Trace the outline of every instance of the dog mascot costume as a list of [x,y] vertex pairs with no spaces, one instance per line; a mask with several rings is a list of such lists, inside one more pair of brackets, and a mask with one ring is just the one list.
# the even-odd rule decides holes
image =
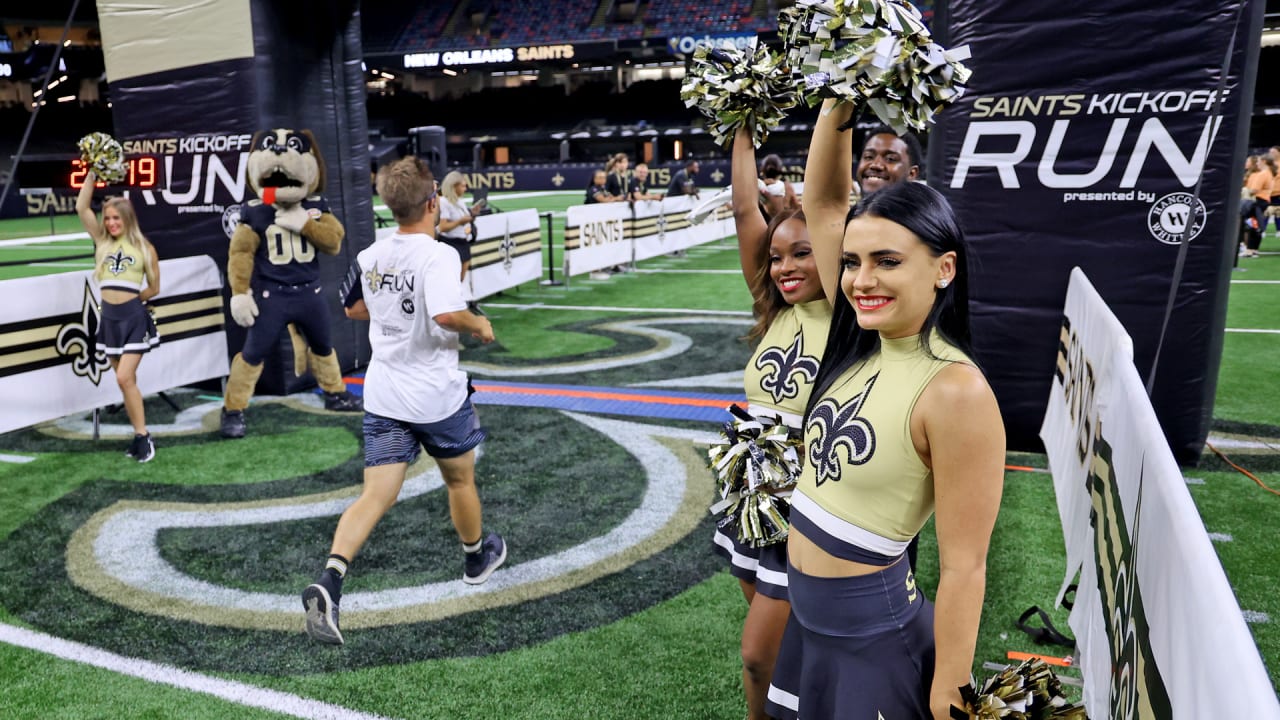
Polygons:
[[362,403],[346,390],[335,350],[331,345],[327,303],[321,293],[317,251],[333,256],[339,252],[345,231],[320,194],[324,187],[325,167],[313,135],[307,130],[274,129],[256,134],[248,158],[248,180],[259,198],[250,201],[241,209],[240,222],[231,239],[227,271],[231,291],[230,308],[234,321],[248,330],[242,352],[233,357],[221,418],[221,434],[231,439],[245,436],[245,412],[267,357],[287,325],[293,340],[296,375],[305,373],[308,363],[325,396],[325,409],[337,411],[360,411]]

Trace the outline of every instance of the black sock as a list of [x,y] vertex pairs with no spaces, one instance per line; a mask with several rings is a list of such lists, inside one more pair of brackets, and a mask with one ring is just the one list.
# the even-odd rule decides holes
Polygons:
[[326,564],[317,582],[328,590],[332,599],[336,603],[341,594],[343,582],[350,563],[345,557],[337,554],[331,554],[327,560]]

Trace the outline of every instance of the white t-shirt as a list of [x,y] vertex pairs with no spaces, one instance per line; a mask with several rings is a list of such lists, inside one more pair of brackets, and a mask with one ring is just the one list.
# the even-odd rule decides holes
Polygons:
[[458,368],[459,335],[435,323],[434,316],[466,309],[460,279],[461,264],[457,252],[426,234],[403,234],[396,232],[358,253],[364,301],[369,311],[372,358],[367,371],[364,388],[364,407],[372,413],[408,422],[427,423],[441,420],[456,412],[467,398],[467,375]]
[[[471,216],[465,205],[465,201],[461,197],[457,203],[450,201],[446,196],[440,195],[440,221],[448,221],[469,220]],[[447,231],[440,231],[439,236],[457,240],[468,239],[465,223]]]

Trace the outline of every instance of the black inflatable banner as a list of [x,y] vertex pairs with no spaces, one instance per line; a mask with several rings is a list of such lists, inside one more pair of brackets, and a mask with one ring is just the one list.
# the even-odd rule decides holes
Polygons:
[[[142,228],[164,258],[208,254],[225,269],[230,235],[238,222],[240,206],[256,196],[245,178],[250,141],[255,130],[277,127],[307,128],[314,132],[328,167],[324,197],[347,230],[340,257],[322,260],[322,281],[334,290],[331,317],[334,345],[344,368],[359,367],[369,358],[367,338],[360,328],[344,319],[335,291],[356,253],[374,240],[358,10],[355,3],[342,0],[312,3],[304,14],[265,0],[240,0],[224,3],[187,2],[141,9],[121,0],[104,0],[98,4],[117,133],[128,156],[153,156],[163,165],[164,189],[129,191]],[[298,386],[287,360],[269,357],[258,391],[287,393]],[[243,344],[243,331],[227,317],[229,354],[235,354]],[[203,32],[190,36],[191,27]]]
[[[1196,462],[1209,430],[1225,325],[1227,293],[1239,225],[1238,198],[1261,28],[1262,3],[1192,0],[1126,2],[1087,12],[1072,4],[1032,0],[953,0],[938,3],[934,29],[948,46],[969,45],[972,51],[970,93],[944,113],[930,137],[931,185],[946,193],[960,216],[973,252],[973,328],[978,358],[993,383],[1007,424],[1010,449],[1039,450],[1038,434],[1049,393],[1070,269],[1080,266],[1133,337],[1137,368],[1144,378],[1152,368],[1184,229],[1190,242],[1151,399],[1178,461]],[[1225,83],[1221,72],[1234,36]]]

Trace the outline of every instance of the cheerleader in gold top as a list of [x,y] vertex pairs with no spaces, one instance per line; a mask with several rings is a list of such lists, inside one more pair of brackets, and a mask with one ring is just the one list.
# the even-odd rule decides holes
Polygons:
[[[966,245],[953,213],[943,196],[919,183],[898,183],[873,193],[849,211],[846,204],[852,148],[849,134],[836,129],[851,116],[850,105],[826,103],[814,131],[805,178],[804,204],[819,271],[840,278],[828,342],[805,416],[806,461],[794,492],[788,545],[791,610],[768,697],[771,716],[811,720],[878,717],[913,720],[946,720],[951,705],[963,706],[959,688],[970,680],[985,585],[986,555],[1001,496],[1006,438],[997,403],[984,375],[970,359]],[[936,516],[940,574],[935,606],[917,588],[904,556],[907,545],[931,515]]]
[[[755,323],[747,337],[758,344],[743,376],[750,417],[737,425],[746,432],[770,432],[779,438],[799,435],[801,420],[819,365],[831,316],[831,307],[818,274],[803,212],[786,207],[767,221],[761,210],[754,145],[748,130],[739,127],[733,139],[732,162],[733,207],[743,275],[753,295]],[[785,542],[790,483],[784,482],[755,491],[773,495],[752,497],[745,489],[739,493],[738,503],[766,503],[778,522],[760,527],[742,528],[743,523],[753,525],[753,509],[742,507],[721,517],[713,538],[715,550],[729,560],[731,573],[738,579],[749,607],[742,635],[743,682],[750,720],[766,719],[765,700],[789,610]],[[785,467],[769,469],[795,479],[803,456],[792,446]]]
[[90,169],[78,196],[76,207],[82,225],[95,243],[95,269],[93,275],[98,286],[101,300],[101,317],[97,333],[97,347],[105,353],[114,371],[135,436],[125,455],[146,463],[155,456],[155,445],[147,429],[142,396],[137,386],[136,375],[142,355],[158,344],[159,340],[154,323],[145,303],[160,292],[158,257],[154,248],[140,232],[133,206],[124,197],[111,197],[104,200],[101,221],[90,206],[97,175]]

